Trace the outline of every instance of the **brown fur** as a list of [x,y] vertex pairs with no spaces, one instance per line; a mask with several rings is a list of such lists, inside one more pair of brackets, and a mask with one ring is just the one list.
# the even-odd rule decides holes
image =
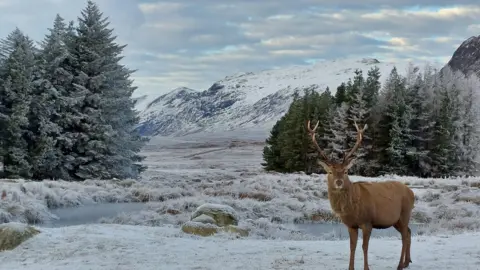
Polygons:
[[312,130],[308,122],[308,128],[317,149],[325,161],[317,161],[324,169],[327,173],[328,191],[328,196],[332,210],[336,213],[347,227],[349,232],[350,242],[350,254],[349,269],[354,270],[354,265],[355,253],[358,236],[358,229],[362,230],[363,237],[363,242],[362,246],[364,258],[364,269],[368,270],[368,247],[372,229],[385,229],[393,226],[396,230],[400,232],[402,237],[402,249],[400,258],[397,269],[398,270],[408,267],[411,262],[410,252],[411,240],[411,231],[408,226],[415,199],[413,191],[403,183],[396,181],[374,182],[350,182],[348,175],[348,171],[354,163],[354,159],[350,158],[359,146],[362,139],[362,134],[366,127],[361,131],[355,123],[358,132],[357,137],[357,142],[351,151],[345,155],[342,163],[331,163],[315,141],[315,131],[316,127]]

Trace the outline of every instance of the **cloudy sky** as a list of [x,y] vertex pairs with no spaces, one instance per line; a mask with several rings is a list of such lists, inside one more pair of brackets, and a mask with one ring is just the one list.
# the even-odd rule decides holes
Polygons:
[[[450,0],[255,0],[99,0],[95,1],[110,20],[121,43],[128,44],[125,54],[125,64],[138,71],[135,75],[135,81],[144,93],[163,93],[181,85],[200,90],[208,88],[213,82],[236,72],[251,71],[294,65],[307,64],[324,59],[375,57],[382,61],[428,60],[446,62],[461,42],[473,35],[480,35],[480,5],[477,0],[457,0],[453,7]],[[35,40],[41,40],[52,23],[57,12],[68,20],[74,20],[86,4],[86,0],[0,0],[0,37],[4,37],[17,26]]]

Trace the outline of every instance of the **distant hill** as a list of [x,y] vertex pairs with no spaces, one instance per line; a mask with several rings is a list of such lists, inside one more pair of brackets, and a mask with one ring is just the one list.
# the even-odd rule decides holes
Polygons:
[[[184,135],[204,131],[223,131],[241,128],[258,127],[268,129],[286,112],[292,100],[292,95],[296,89],[302,90],[308,88],[313,88],[320,92],[325,90],[327,85],[334,94],[338,85],[353,77],[355,69],[361,69],[366,77],[368,69],[375,66],[379,68],[382,76],[381,80],[382,84],[395,65],[400,73],[405,73],[408,63],[393,63],[381,62],[375,59],[368,58],[359,60],[351,60],[347,59],[319,62],[310,66],[295,66],[287,68],[261,71],[257,73],[249,72],[232,75],[216,82],[208,89],[204,91],[198,91],[187,88],[178,88],[168,93],[155,98],[144,96],[140,97],[136,108],[141,111],[141,122],[138,128],[143,135],[152,136]],[[144,101],[154,99],[150,102]]]

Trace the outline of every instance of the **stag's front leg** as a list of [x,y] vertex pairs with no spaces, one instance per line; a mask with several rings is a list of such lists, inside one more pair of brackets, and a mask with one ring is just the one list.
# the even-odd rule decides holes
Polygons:
[[354,266],[355,254],[358,237],[358,228],[352,228],[348,227],[349,236],[350,240],[350,253],[349,270],[354,270]]
[[372,229],[372,225],[368,224],[364,224],[366,225],[361,226],[362,231],[363,235],[362,234],[363,242],[362,246],[364,258],[364,270],[369,270],[368,259],[368,250],[369,242],[371,234]]

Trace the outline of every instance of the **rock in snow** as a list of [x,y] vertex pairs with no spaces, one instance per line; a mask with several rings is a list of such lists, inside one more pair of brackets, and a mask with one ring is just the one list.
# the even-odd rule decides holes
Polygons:
[[181,228],[183,232],[203,236],[210,236],[220,232],[226,232],[238,234],[241,236],[248,236],[248,230],[237,227],[238,223],[238,216],[234,209],[228,205],[214,204],[209,202],[198,207],[192,215],[191,220],[183,224]]
[[22,243],[27,240],[40,233],[40,231],[28,225],[23,223],[10,222],[6,223],[0,224],[0,251],[10,250],[14,249]]

